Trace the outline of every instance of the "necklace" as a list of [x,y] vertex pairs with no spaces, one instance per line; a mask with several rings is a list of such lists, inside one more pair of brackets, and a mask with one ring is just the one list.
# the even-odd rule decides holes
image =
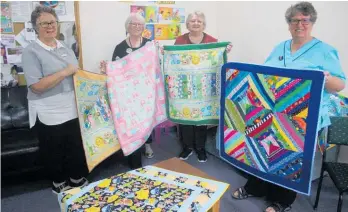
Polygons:
[[[129,36],[129,40],[128,38],[129,42],[131,48],[136,48],[132,46],[134,45],[132,45],[130,37]],[[140,45],[138,46],[141,46],[142,41],[142,37],[140,37]]]

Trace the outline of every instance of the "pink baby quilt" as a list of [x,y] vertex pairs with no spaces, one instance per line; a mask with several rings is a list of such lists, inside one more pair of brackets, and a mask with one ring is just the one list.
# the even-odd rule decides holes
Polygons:
[[142,146],[150,135],[154,127],[166,120],[165,107],[164,85],[159,62],[158,50],[154,42],[148,42],[145,46],[131,53],[123,58],[113,62],[108,62],[106,72],[108,77],[107,82],[107,86],[111,109],[115,127],[121,148],[125,156],[129,155]]

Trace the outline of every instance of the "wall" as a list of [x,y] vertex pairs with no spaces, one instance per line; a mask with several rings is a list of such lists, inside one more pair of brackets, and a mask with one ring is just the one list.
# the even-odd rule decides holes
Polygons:
[[[83,63],[84,69],[89,71],[98,72],[99,61],[104,60],[111,60],[113,51],[116,45],[125,39],[125,28],[124,24],[126,19],[130,13],[130,3],[113,1],[107,2],[103,1],[95,2],[80,1],[80,5],[81,37],[82,45]],[[208,20],[206,32],[216,37],[217,37],[217,26],[216,11],[217,4],[214,2],[191,2],[188,1],[184,2],[177,2],[173,5],[167,5],[173,7],[180,7],[185,8],[186,15],[191,12],[197,10],[204,12]],[[173,44],[174,40],[172,41],[164,41],[163,44]],[[187,32],[185,24],[183,24],[182,27],[183,32]],[[146,5],[146,2],[136,2],[140,5]]]

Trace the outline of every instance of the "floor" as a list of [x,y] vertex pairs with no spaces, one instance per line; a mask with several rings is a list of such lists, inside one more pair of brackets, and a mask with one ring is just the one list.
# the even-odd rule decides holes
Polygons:
[[[60,211],[56,195],[51,192],[48,180],[30,180],[29,177],[24,180],[16,181],[16,185],[12,182],[2,182],[1,191],[1,211],[6,212],[56,212]],[[262,199],[252,198],[245,200],[237,201],[232,199],[230,195],[231,191],[243,185],[246,181],[242,174],[231,166],[217,157],[215,149],[215,138],[211,129],[208,136],[207,147],[212,154],[208,154],[208,161],[205,163],[199,163],[196,156],[192,155],[186,162],[200,169],[219,180],[230,184],[230,188],[223,196],[221,201],[220,212],[260,212],[265,208],[266,204]],[[155,153],[155,157],[151,159],[143,158],[143,165],[149,165],[177,156],[181,149],[174,132],[168,134],[163,134],[160,143],[153,142],[152,146]],[[89,181],[94,181],[123,172],[128,171],[128,168],[113,157],[110,157],[96,168],[88,177]],[[338,199],[338,193],[329,178],[325,178],[323,184],[319,206],[316,212],[335,212]],[[299,194],[293,206],[292,212],[308,212],[313,211],[311,204],[314,202],[314,194],[316,193],[317,181],[312,184],[312,195],[309,197]],[[348,212],[348,195],[344,196],[343,212]]]

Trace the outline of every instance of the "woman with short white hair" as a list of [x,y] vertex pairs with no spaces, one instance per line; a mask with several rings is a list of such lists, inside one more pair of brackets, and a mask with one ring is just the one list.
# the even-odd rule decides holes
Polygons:
[[[180,131],[180,140],[182,144],[182,150],[179,156],[180,160],[186,160],[192,155],[194,150],[196,151],[199,162],[207,162],[207,156],[205,148],[206,139],[207,135],[207,126],[181,125],[180,123],[179,127]],[[206,25],[206,19],[204,13],[198,11],[192,12],[194,13],[189,14],[186,20],[186,26],[189,32],[176,38],[175,45],[201,44],[206,43],[211,43],[218,42],[218,40],[204,32]],[[232,44],[229,44],[226,49],[227,52],[230,52],[232,48]]]
[[178,37],[175,42],[175,46],[176,45],[195,44],[217,42],[217,39],[205,33],[204,31],[206,27],[206,19],[204,13],[203,13],[199,11],[194,11],[196,12],[190,13],[187,17],[186,22],[186,26],[189,31],[189,32],[184,34],[184,35]]
[[128,35],[127,38],[117,45],[113,53],[112,57],[112,61],[122,58],[132,52],[144,46],[150,40],[144,37],[142,37],[142,34],[145,28],[145,19],[138,13],[131,13],[125,22],[125,28]]
[[[127,38],[117,45],[116,46],[112,56],[112,61],[118,60],[126,56],[130,53],[144,46],[150,40],[142,36],[143,32],[145,28],[145,20],[143,16],[138,13],[131,13],[128,17],[125,22],[125,28],[128,35]],[[142,147],[137,150],[128,157],[128,163],[130,168],[134,169],[142,167],[141,157],[141,153]],[[145,156],[148,158],[152,158],[154,155],[153,151],[150,145],[152,141],[151,135],[146,142],[145,147]],[[100,65],[101,71],[105,73],[106,67],[106,62],[102,61]]]

